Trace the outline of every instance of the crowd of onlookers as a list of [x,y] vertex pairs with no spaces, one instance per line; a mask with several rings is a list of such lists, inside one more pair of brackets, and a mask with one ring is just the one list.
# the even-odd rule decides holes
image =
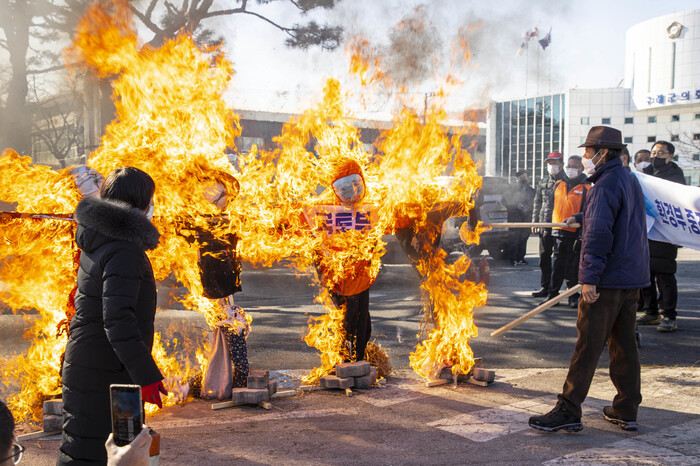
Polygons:
[[[545,157],[547,173],[533,189],[526,169],[516,172],[511,191],[507,197],[510,222],[561,223],[564,219],[582,211],[586,197],[591,185],[584,170],[581,156],[575,155],[569,156],[565,163],[563,155],[558,152],[552,152]],[[534,228],[530,231],[523,228],[515,228],[511,230],[509,259],[512,266],[525,265],[526,245],[531,232],[539,236],[539,246],[540,288],[532,293],[533,297],[548,300],[557,296],[564,282],[569,289],[577,284],[581,239],[581,228],[554,227],[550,228]],[[642,290],[637,309],[641,314],[637,321],[638,325],[656,325],[660,332],[671,332],[677,329],[676,315],[677,289],[675,274],[678,246],[654,240],[649,240],[650,285]],[[625,171],[633,170],[677,183],[687,184],[682,170],[673,160],[675,148],[671,142],[656,141],[649,150],[643,149],[636,152],[632,161],[626,148],[621,150],[620,158]],[[580,294],[576,293],[568,298],[568,306],[577,308]]]

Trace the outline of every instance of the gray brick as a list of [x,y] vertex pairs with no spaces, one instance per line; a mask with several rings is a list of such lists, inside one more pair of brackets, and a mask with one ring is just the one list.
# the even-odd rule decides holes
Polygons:
[[277,392],[278,384],[278,382],[276,381],[270,381],[268,385],[268,392],[270,398],[271,396]]
[[358,361],[354,362],[344,363],[336,365],[336,376],[341,378],[356,377],[361,377],[370,374],[370,363],[366,361]]
[[62,429],[63,420],[62,415],[45,415],[43,418],[43,428],[44,432],[51,432],[63,430]]
[[328,375],[320,378],[320,387],[325,388],[346,389],[354,386],[354,377],[342,378],[332,375]]
[[261,389],[237,388],[232,390],[232,402],[239,404],[258,404],[269,400],[269,392],[267,388]]
[[482,368],[473,368],[473,375],[474,379],[481,381],[487,382],[489,383],[494,381],[495,375],[495,371]]
[[62,409],[63,405],[62,400],[58,399],[48,400],[44,401],[43,406],[43,415],[62,415]]
[[247,388],[252,389],[265,389],[268,387],[269,379],[269,370],[254,370],[249,372],[247,383]]
[[377,376],[377,367],[371,365],[370,374],[360,377],[354,377],[354,388],[361,389],[369,389],[375,384]]

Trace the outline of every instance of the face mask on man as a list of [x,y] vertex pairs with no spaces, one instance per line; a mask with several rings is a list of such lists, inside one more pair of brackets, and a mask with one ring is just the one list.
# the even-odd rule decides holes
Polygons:
[[659,169],[663,167],[667,164],[667,160],[665,158],[657,157],[653,157],[649,160],[651,160],[651,164],[655,169]]
[[561,169],[561,167],[557,164],[548,164],[547,171],[548,169],[548,173],[552,176],[554,176],[558,175]]
[[332,183],[332,187],[337,197],[345,204],[354,204],[358,202],[362,199],[364,191],[364,182],[362,178],[359,174],[353,174],[341,178]]
[[597,168],[597,162],[592,161],[598,156],[598,155],[602,149],[597,151],[591,159],[586,158],[582,158],[582,162],[584,167],[584,170],[588,176],[590,176],[594,174]]
[[573,179],[578,177],[579,175],[579,170],[575,168],[566,167],[565,170],[566,175],[569,179]]
[[650,165],[650,162],[643,161],[636,164],[635,163],[635,168],[639,171],[641,172],[647,167]]

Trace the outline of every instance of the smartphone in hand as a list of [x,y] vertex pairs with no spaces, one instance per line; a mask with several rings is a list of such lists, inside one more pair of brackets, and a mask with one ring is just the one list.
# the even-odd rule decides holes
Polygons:
[[129,444],[141,431],[144,424],[144,419],[143,406],[141,394],[141,388],[139,385],[111,384],[110,389],[111,415],[113,436],[115,444],[119,446],[123,446]]

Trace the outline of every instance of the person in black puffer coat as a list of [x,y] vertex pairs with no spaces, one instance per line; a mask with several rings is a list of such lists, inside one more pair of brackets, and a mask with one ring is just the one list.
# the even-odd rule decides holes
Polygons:
[[[668,243],[649,239],[651,285],[643,289],[641,294],[644,301],[644,314],[636,320],[639,325],[653,325],[658,324],[657,329],[662,332],[670,332],[676,330],[677,326],[676,319],[677,315],[676,308],[677,300],[676,261],[678,246]],[[652,147],[650,165],[643,169],[643,173],[677,183],[685,185],[686,181],[683,171],[672,159],[674,155],[675,147],[670,142],[658,141]],[[659,307],[663,308],[663,319],[659,314]],[[659,296],[657,300],[657,287]]]
[[144,172],[132,167],[116,169],[107,178],[101,189],[99,198],[90,197],[82,199],[75,212],[77,222],[76,241],[81,250],[75,301],[76,313],[71,322],[62,375],[63,387],[63,430],[57,465],[107,464],[105,443],[111,431],[110,384],[136,384],[141,386],[144,400],[160,405],[160,393],[167,393],[162,384],[163,377],[151,355],[156,307],[156,285],[151,265],[144,251],[156,248],[160,235],[150,221],[153,205],[154,181]]

